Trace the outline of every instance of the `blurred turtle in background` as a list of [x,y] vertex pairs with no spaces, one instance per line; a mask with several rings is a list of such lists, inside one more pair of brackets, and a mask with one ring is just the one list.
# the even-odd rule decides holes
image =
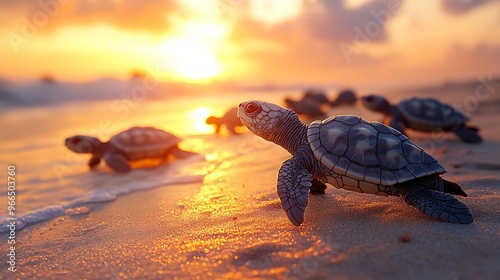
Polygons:
[[321,108],[321,104],[311,99],[307,99],[305,98],[299,101],[295,101],[291,99],[287,98],[283,100],[285,101],[286,107],[294,111],[296,114],[303,115],[309,118],[320,118],[325,116],[325,114],[322,110]]
[[373,111],[383,113],[386,117],[385,123],[405,134],[405,128],[410,128],[414,130],[427,132],[442,131],[452,131],[463,141],[469,143],[478,143],[482,142],[482,138],[478,133],[479,129],[474,127],[470,127],[464,124],[470,120],[467,116],[456,110],[450,106],[431,98],[427,99],[415,98],[404,100],[395,105],[390,104],[388,100],[381,96],[375,95],[362,96],[362,104],[367,108]]
[[234,107],[236,108],[232,108],[226,112],[223,116],[219,118],[220,117],[211,116],[206,119],[206,124],[214,125],[216,126],[215,133],[220,134],[222,125],[225,125],[228,131],[232,134],[238,134],[238,132],[234,129],[239,126],[243,126],[240,119],[237,116],[237,112],[238,108]]
[[310,88],[305,91],[302,100],[311,100],[316,102],[320,104],[325,104],[329,103],[329,101],[326,93],[324,90],[316,88]]
[[343,106],[350,106],[355,105],[357,101],[357,97],[354,91],[350,90],[343,90],[341,91],[340,91],[336,99],[330,102],[330,106],[332,107]]

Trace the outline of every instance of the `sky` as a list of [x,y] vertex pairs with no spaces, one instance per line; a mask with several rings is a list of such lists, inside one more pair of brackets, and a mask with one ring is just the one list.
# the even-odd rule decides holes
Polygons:
[[500,0],[344,0],[159,0],[144,1],[122,0],[30,0],[22,1],[0,0],[0,77],[12,81],[28,81],[50,76],[59,81],[86,82],[106,77],[126,80],[135,72],[147,73],[161,77],[162,81],[196,83],[227,82],[249,84],[334,84],[346,86],[400,87],[478,79],[477,76],[500,75]]

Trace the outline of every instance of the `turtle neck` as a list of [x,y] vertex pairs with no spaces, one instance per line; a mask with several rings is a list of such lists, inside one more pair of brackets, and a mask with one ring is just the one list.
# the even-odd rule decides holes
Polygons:
[[306,140],[307,134],[307,126],[301,122],[296,114],[290,111],[286,116],[283,116],[281,121],[275,128],[272,134],[270,135],[269,140],[281,146],[294,156],[299,147],[303,145],[304,140]]

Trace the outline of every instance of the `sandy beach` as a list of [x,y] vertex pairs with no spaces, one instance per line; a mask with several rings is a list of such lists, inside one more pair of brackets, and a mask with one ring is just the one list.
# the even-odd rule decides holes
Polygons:
[[[40,170],[39,179],[21,180],[20,185],[43,188],[50,181],[55,190],[76,189],[97,197],[100,191],[108,190],[102,202],[80,198],[80,203],[60,198],[63,212],[45,221],[27,225],[16,234],[16,273],[2,269],[2,279],[305,279],[496,279],[499,274],[500,250],[500,168],[497,157],[500,153],[500,134],[493,128],[500,119],[500,115],[492,101],[474,113],[472,124],[479,126],[486,142],[476,145],[464,144],[451,134],[429,141],[429,134],[409,132],[416,144],[424,146],[432,144],[428,150],[450,171],[443,176],[462,185],[469,198],[458,198],[469,206],[475,220],[471,225],[455,225],[428,220],[397,197],[382,197],[339,190],[329,186],[325,195],[311,195],[305,222],[301,227],[292,226],[281,209],[276,190],[276,175],[281,163],[290,156],[285,150],[246,131],[236,136],[210,134],[185,136],[184,148],[201,154],[194,157],[154,167],[139,166],[128,175],[116,175],[103,166],[96,172],[88,172],[84,162],[65,173],[62,180],[47,180],[56,175]],[[58,139],[72,127],[69,123],[56,138],[48,137],[48,148],[32,148],[29,152],[44,155],[56,152],[61,160],[68,154]],[[356,114],[375,120],[381,117],[358,106],[339,108],[328,112],[337,114]],[[24,159],[18,164],[19,176],[23,178],[22,162],[29,168],[29,160]],[[149,112],[153,107],[146,103],[140,106]],[[277,95],[270,98],[279,102],[283,95]],[[3,232],[2,239],[7,241],[7,233]],[[8,248],[4,242],[4,257]],[[21,193],[18,199],[27,199]]]
[[[221,194],[219,187],[207,184],[203,188],[218,188],[205,197],[208,201],[204,203],[186,201],[186,195],[196,197],[200,191],[199,186],[191,185],[180,186],[185,192],[178,196],[168,194],[167,187],[125,197],[103,207],[97,207],[88,215],[61,218],[35,227],[21,234],[19,251],[22,252],[18,275],[21,279],[34,278],[72,279],[76,278],[101,279],[178,279],[229,279],[240,278],[263,279],[309,279],[328,278],[351,279],[494,279],[498,276],[499,244],[498,196],[483,189],[485,185],[491,190],[498,190],[499,180],[488,177],[468,179],[463,176],[461,180],[472,198],[467,200],[476,218],[475,222],[468,226],[443,224],[427,220],[395,198],[386,199],[334,191],[323,197],[312,197],[307,216],[307,223],[301,228],[292,227],[283,215],[273,191],[247,196],[245,190],[254,184],[245,184],[245,188],[224,186],[225,194]],[[229,176],[234,184],[243,183]],[[256,185],[266,184],[261,180],[255,180]]]

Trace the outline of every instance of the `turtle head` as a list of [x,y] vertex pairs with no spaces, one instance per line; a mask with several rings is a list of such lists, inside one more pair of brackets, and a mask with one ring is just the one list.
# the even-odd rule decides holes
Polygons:
[[296,102],[293,100],[289,98],[285,98],[284,101],[287,107],[290,108],[294,106]]
[[282,123],[290,121],[294,116],[298,119],[297,115],[292,111],[275,104],[257,100],[252,100],[239,104],[238,115],[244,125],[255,134],[267,140],[272,140],[272,135],[277,133],[277,129]]
[[390,114],[392,106],[384,97],[376,95],[366,95],[368,96],[363,96],[361,99],[362,104],[368,109],[373,111],[380,112],[386,114]]
[[210,116],[206,119],[205,123],[208,124],[219,124],[220,122],[220,118],[214,117],[215,116]]
[[93,153],[99,145],[103,144],[102,143],[99,139],[93,137],[80,135],[76,135],[65,140],[65,144],[68,149],[77,153]]

